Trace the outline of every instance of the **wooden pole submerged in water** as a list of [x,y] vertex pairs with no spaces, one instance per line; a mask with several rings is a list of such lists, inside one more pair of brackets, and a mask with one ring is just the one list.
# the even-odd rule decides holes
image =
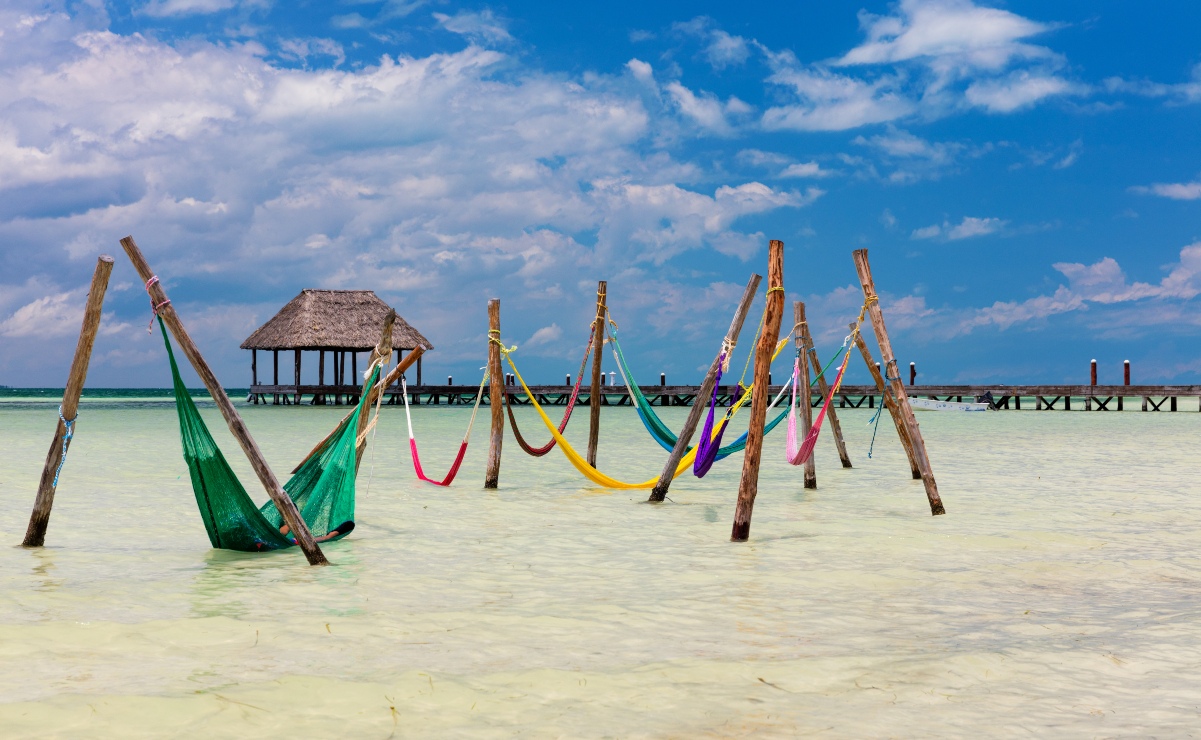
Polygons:
[[503,394],[507,392],[504,387],[501,363],[500,303],[499,299],[491,299],[488,303],[489,336],[488,347],[489,395],[491,418],[490,439],[484,488],[493,490],[498,487],[504,426],[503,406],[504,402]]
[[26,547],[43,547],[61,469],[73,435],[79,400],[86,377],[94,343],[101,319],[104,298],[114,262],[111,256],[101,255],[97,261],[89,291],[81,329],[59,412],[60,416],[45,463],[28,526],[22,545]]
[[[907,457],[910,466],[912,478],[917,481],[922,479],[920,468],[916,460],[908,431],[900,415],[897,404],[894,398],[892,388],[886,384],[880,370],[879,363],[876,363],[861,335],[855,335],[856,344],[882,397],[882,403],[889,412]],[[856,329],[856,325],[853,321],[849,326],[852,332]]]
[[257,476],[275,505],[311,565],[324,565],[328,563],[293,501],[283,489],[239,414],[181,322],[162,285],[130,235],[121,240],[122,245],[150,294],[152,305],[190,362],[212,397],[225,420],[231,433],[241,446]]
[[589,465],[596,469],[599,438],[600,414],[602,401],[600,388],[603,382],[602,361],[605,327],[604,322],[607,309],[607,281],[599,281],[597,290],[596,315],[594,320],[593,343],[594,350],[590,394],[590,417],[589,434],[586,459]]
[[731,541],[744,541],[748,540],[754,502],[756,496],[768,397],[770,365],[777,341],[784,307],[783,270],[783,242],[771,239],[769,249],[769,269],[763,329],[755,349],[754,388],[744,457],[737,502],[731,537]]
[[[807,322],[804,322],[801,328],[806,353],[814,371],[817,375],[818,387],[823,400],[829,396],[830,390],[828,380],[822,370],[822,366],[815,347]],[[834,405],[831,403],[827,413],[827,418],[830,425],[831,436],[833,437],[843,468],[852,468],[843,433]]]
[[[709,368],[698,391],[698,395],[678,436],[677,441],[648,500],[652,502],[660,502],[664,501],[679,462],[687,452],[693,435],[705,408],[705,401],[711,397],[716,379],[716,373],[722,362],[720,352]],[[728,352],[732,352],[737,343],[740,332],[762,279],[760,275],[752,274],[745,289],[723,343],[723,348]],[[666,386],[666,374],[660,373],[660,386]]]
[[940,515],[946,513],[932,471],[927,452],[905,390],[887,332],[871,272],[866,249],[854,250],[853,257],[864,294],[868,312],[880,349],[884,370],[884,380],[891,387],[899,414],[909,434],[915,457],[920,469],[932,515]]
[[[804,303],[797,300],[794,304],[794,342],[801,356],[798,366],[798,375],[797,382],[803,393],[803,400],[800,411],[801,421],[801,428],[799,438],[803,440],[808,436],[813,424],[809,374],[804,337],[807,327]],[[815,455],[811,453],[808,458],[803,464],[803,485],[805,489],[817,489]]]

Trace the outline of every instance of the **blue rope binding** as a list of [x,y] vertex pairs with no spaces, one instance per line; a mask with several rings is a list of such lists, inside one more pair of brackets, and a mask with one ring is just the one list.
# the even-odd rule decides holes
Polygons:
[[65,427],[65,431],[62,443],[62,452],[58,466],[53,480],[52,487],[57,487],[61,470],[66,460],[69,443],[73,436],[73,431],[74,424],[78,417],[78,411],[74,418],[70,420],[66,420],[62,412],[61,404],[58,409],[58,414]]

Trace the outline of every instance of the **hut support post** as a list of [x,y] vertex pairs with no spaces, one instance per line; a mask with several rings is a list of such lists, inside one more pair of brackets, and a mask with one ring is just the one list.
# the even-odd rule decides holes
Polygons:
[[899,374],[896,361],[885,326],[871,272],[866,249],[854,250],[853,256],[868,306],[868,311],[880,349],[883,365],[886,370],[884,379],[892,388],[896,405],[909,434],[915,457],[921,472],[932,515],[944,514],[945,510],[937,489],[926,448]]
[[[882,397],[882,403],[889,412],[907,457],[911,470],[912,480],[922,480],[920,468],[915,457],[908,431],[900,415],[890,387],[886,385],[880,371],[879,364],[875,362],[862,336],[856,335],[856,344]],[[856,325],[852,322],[849,327],[853,332]]]
[[601,406],[601,386],[603,382],[602,365],[603,348],[605,327],[604,323],[607,306],[607,281],[599,281],[597,291],[596,316],[594,320],[592,376],[590,394],[590,419],[587,457],[588,465],[596,468]]
[[421,357],[422,356],[418,355],[416,366],[416,384],[418,388],[421,388],[423,384],[422,375],[422,364]]
[[[273,383],[278,389],[279,381],[279,350],[273,350]],[[273,393],[273,405],[277,405],[279,402],[279,393]]]
[[295,389],[293,399],[294,405],[299,405],[301,398],[300,388],[301,382],[301,349],[295,349]]
[[[243,421],[195,344],[190,337],[168,299],[160,281],[156,281],[148,286],[153,304],[159,308],[157,312],[204,383],[226,421],[230,431],[242,448],[256,474],[287,524],[311,565],[324,565],[328,563],[293,501],[282,488]],[[120,241],[142,280],[149,283],[154,273],[130,235]]]
[[[678,436],[677,441],[648,500],[652,502],[660,502],[664,501],[680,461],[686,453],[695,430],[705,409],[705,401],[711,398],[721,358],[719,353],[711,365],[705,376],[685,423]],[[748,282],[726,335],[723,346],[733,350],[762,278],[757,274],[752,274]],[[665,374],[661,373],[659,385],[666,387]],[[668,397],[664,394],[664,406]]]
[[769,249],[769,285],[767,293],[763,328],[755,351],[754,386],[745,452],[731,539],[736,542],[748,540],[754,502],[756,496],[763,437],[763,431],[769,393],[768,389],[771,358],[777,342],[784,305],[783,272],[783,242],[771,239]]
[[86,377],[95,337],[101,320],[103,302],[114,261],[111,256],[101,255],[98,259],[90,287],[82,326],[67,382],[60,411],[61,417],[56,428],[40,480],[33,509],[22,545],[26,547],[39,547],[43,546],[53,503],[59,473],[71,439],[67,434],[67,428],[63,418],[73,421],[77,418],[78,403]]
[[490,439],[484,488],[493,490],[498,487],[504,427],[503,407],[505,390],[501,365],[500,346],[501,339],[500,322],[500,299],[491,299],[488,304],[489,336],[488,346],[489,394],[491,417]]
[[322,391],[320,395],[320,399],[319,402],[316,396],[314,399],[314,404],[319,403],[320,405],[324,405],[326,401],[324,390],[325,382],[325,350],[319,350],[319,381],[318,385],[322,387]]
[[[802,426],[800,439],[806,438],[812,427],[812,409],[808,363],[805,350],[804,336],[807,332],[804,302],[796,301],[794,305],[794,322],[797,326],[794,332],[794,341],[795,345],[802,356],[798,365],[798,377],[797,382],[802,390],[803,400],[801,404],[800,413]],[[815,456],[812,452],[803,465],[803,488],[808,489],[817,489]]]
[[[822,371],[822,367],[807,322],[800,326],[806,353],[814,371],[817,375],[818,388],[823,399],[828,398],[830,391],[828,382]],[[853,467],[847,450],[840,422],[832,403],[827,414],[831,432],[843,467],[848,469]]]

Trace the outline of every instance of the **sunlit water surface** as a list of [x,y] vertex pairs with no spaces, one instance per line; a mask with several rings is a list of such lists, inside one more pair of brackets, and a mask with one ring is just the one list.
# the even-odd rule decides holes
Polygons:
[[[411,470],[401,410],[387,406],[359,484],[358,530],[326,550],[334,566],[310,569],[296,550],[252,556],[209,549],[181,456],[173,406],[129,401],[85,403],[58,494],[45,550],[18,548],[55,420],[53,404],[4,402],[0,409],[0,710],[4,737],[274,737],[535,736],[592,737],[1040,735],[1046,736],[1185,735],[1201,727],[1201,522],[1196,480],[1198,414],[1018,412],[920,415],[948,514],[931,518],[920,482],[913,482],[887,419],[869,461],[868,410],[841,412],[855,468],[842,470],[827,437],[818,446],[818,490],[802,490],[800,470],[784,463],[782,429],[767,441],[750,543],[728,542],[742,457],[721,462],[706,479],[680,478],[663,506],[644,504],[645,492],[609,492],[587,486],[558,452],[529,459],[507,437],[499,491],[482,490],[487,416],[477,425],[460,479],[449,490],[418,483]],[[344,408],[241,407],[268,459],[282,476],[333,425]],[[652,478],[664,459],[629,408],[608,408],[602,416],[601,469],[627,480]],[[440,476],[456,451],[469,408],[415,408],[413,413],[428,473]],[[266,499],[210,403],[203,413],[257,501]],[[525,430],[538,444],[547,436],[529,409],[520,411]],[[587,410],[569,426],[569,437],[583,449]],[[687,409],[664,409],[664,417],[678,427]]]

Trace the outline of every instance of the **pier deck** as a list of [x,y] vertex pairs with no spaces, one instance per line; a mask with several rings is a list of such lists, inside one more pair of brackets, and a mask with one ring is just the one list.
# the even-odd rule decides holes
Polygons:
[[[989,392],[999,410],[1066,410],[1097,411],[1124,410],[1125,401],[1139,401],[1141,411],[1179,411],[1181,398],[1197,398],[1196,410],[1201,411],[1201,385],[1049,385],[913,385],[905,387],[909,396],[954,401],[973,401]],[[361,390],[357,386],[309,385],[255,385],[249,389],[253,403],[338,405],[351,402]],[[409,386],[409,402],[418,405],[457,405],[474,403],[478,385],[426,385],[419,387]],[[648,401],[655,406],[691,406],[696,400],[699,387],[681,385],[641,386]],[[873,385],[843,385],[836,398],[839,408],[875,408],[881,395]],[[565,385],[535,385],[529,389],[541,405],[562,406],[567,404],[573,387]],[[602,386],[601,405],[621,406],[632,404],[625,386]],[[507,385],[506,390],[513,405],[528,405],[530,400],[520,386]],[[734,402],[736,385],[717,388],[718,405],[727,406]],[[393,386],[386,392],[387,404],[400,403],[400,386]],[[577,404],[588,406],[591,401],[586,388],[582,389]],[[816,406],[822,401],[815,390],[811,395],[811,403]],[[773,396],[782,388],[774,384],[769,389]],[[482,405],[489,405],[486,388]]]

